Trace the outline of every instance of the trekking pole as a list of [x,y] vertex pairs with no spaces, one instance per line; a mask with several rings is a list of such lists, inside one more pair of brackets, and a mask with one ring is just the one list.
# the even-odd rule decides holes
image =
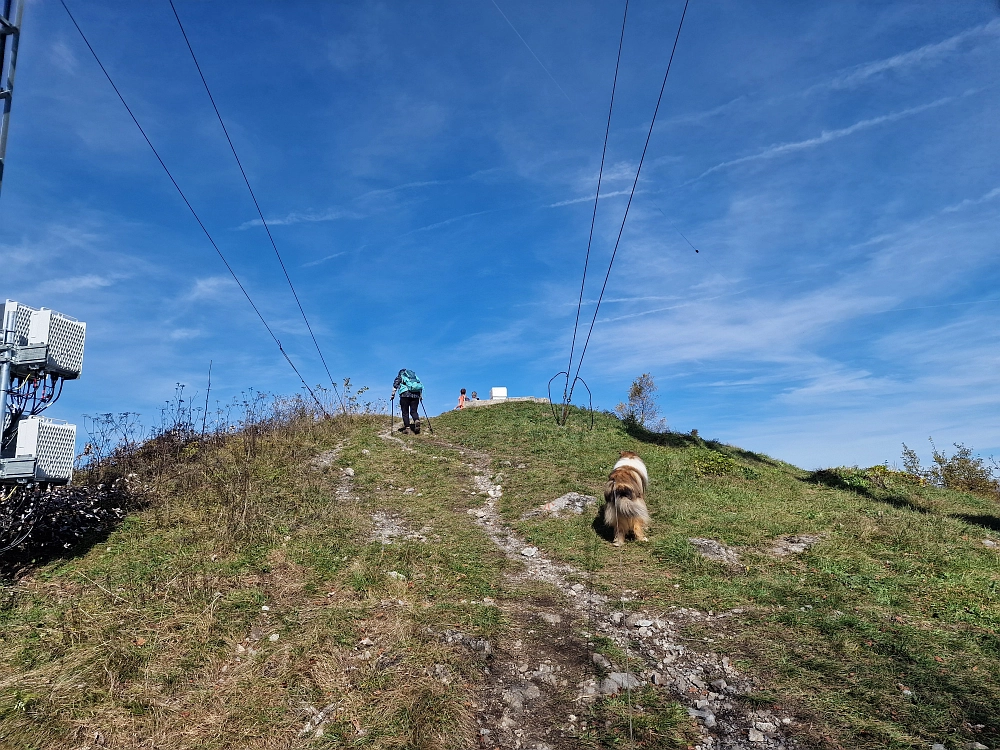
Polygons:
[[432,427],[431,421],[427,413],[425,405],[424,406],[422,395],[420,399],[420,404],[423,408],[424,412],[431,434],[434,434],[433,425]]
[[394,428],[394,394],[390,400],[390,434]]

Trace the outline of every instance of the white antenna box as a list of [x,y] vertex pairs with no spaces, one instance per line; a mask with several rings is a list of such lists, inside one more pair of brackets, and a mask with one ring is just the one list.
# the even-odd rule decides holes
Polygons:
[[30,416],[19,420],[18,424],[15,457],[19,459],[31,458],[35,459],[35,468],[34,479],[44,481],[71,481],[75,454],[76,426],[59,420],[53,420],[38,416]]
[[47,370],[58,374],[67,379],[75,379],[81,374],[86,333],[86,324],[70,317],[46,308],[31,312],[27,339],[28,345],[41,344],[48,346],[48,357]]
[[71,481],[75,456],[76,425],[44,418],[38,415],[58,399],[64,381],[78,378],[82,371],[86,329],[85,323],[47,308],[36,309],[9,299],[0,308],[0,484],[63,483]]
[[46,372],[55,374],[65,379],[76,379],[81,375],[86,334],[86,324],[64,314],[45,308],[36,309],[8,299],[3,308],[3,314],[0,323],[6,323],[8,340],[4,343],[15,347],[28,348],[22,361],[35,367],[41,366]]
[[35,309],[11,300],[7,300],[2,308],[3,314],[0,318],[0,328],[4,328],[6,323],[6,335],[12,339],[1,343],[17,346],[27,346],[32,313],[37,311]]

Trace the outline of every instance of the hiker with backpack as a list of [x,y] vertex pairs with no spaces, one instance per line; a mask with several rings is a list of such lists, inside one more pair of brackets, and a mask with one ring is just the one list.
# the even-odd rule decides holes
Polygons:
[[399,392],[400,404],[402,415],[403,425],[398,431],[405,433],[412,427],[413,434],[420,434],[420,424],[418,407],[421,399],[423,386],[416,374],[411,369],[400,369],[394,381],[391,399]]

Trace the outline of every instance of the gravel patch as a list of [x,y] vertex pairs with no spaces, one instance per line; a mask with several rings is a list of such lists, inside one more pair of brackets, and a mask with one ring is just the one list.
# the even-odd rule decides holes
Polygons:
[[564,515],[582,515],[586,509],[596,506],[597,498],[575,492],[569,492],[524,514],[521,519],[540,517],[558,517]]

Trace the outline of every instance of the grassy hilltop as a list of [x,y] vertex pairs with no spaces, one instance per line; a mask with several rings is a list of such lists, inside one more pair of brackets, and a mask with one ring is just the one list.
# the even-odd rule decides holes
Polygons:
[[[322,421],[296,415],[203,444],[178,446],[169,463],[150,461],[142,480],[152,485],[147,503],[111,533],[66,557],[46,562],[0,592],[0,748],[459,748],[489,745],[482,718],[492,688],[518,648],[543,650],[558,641],[588,662],[590,649],[621,659],[616,647],[573,621],[561,589],[517,577],[521,562],[504,554],[469,514],[485,502],[477,472],[503,488],[497,504],[503,521],[526,542],[580,573],[580,583],[617,601],[627,591],[626,610],[734,612],[727,619],[685,624],[685,643],[727,655],[757,686],[740,703],[795,718],[786,732],[803,747],[840,748],[963,748],[976,741],[1000,748],[1000,547],[1000,507],[984,498],[918,485],[890,472],[829,471],[810,474],[777,460],[692,436],[629,431],[615,418],[598,414],[592,432],[579,412],[565,429],[556,426],[546,405],[508,404],[445,414],[433,420],[435,434],[386,439],[387,417],[344,417]],[[651,542],[616,549],[594,534],[592,511],[562,519],[524,515],[568,491],[598,496],[619,450],[636,450],[650,467]],[[616,694],[544,717],[555,729],[546,741],[551,747],[630,747],[626,698]],[[632,692],[635,747],[683,747],[699,741],[692,720],[663,689],[647,687]],[[720,563],[701,556],[690,538],[714,539],[731,558]],[[813,546],[781,556],[772,551],[777,539],[808,536]],[[532,607],[549,613],[552,631],[523,615]]]

